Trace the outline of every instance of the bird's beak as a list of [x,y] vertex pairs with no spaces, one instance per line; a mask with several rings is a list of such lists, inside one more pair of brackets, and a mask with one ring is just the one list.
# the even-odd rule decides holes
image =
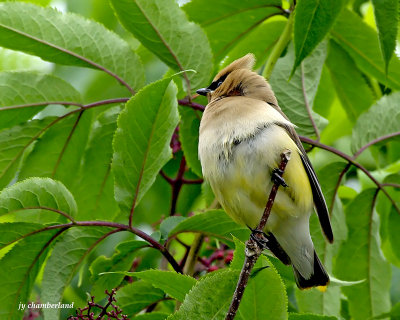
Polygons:
[[208,93],[211,92],[211,89],[207,88],[200,88],[202,89],[198,89],[197,92],[196,90],[197,94],[205,96],[207,96]]

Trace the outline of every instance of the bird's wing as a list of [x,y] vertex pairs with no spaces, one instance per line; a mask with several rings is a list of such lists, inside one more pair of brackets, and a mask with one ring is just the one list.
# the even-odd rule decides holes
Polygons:
[[309,159],[299,138],[293,127],[282,123],[277,123],[277,125],[281,126],[287,131],[289,135],[296,144],[301,152],[300,155],[306,172],[309,179],[312,191],[314,203],[320,223],[322,229],[326,237],[331,244],[333,241],[333,234],[331,225],[330,220],[329,213],[325,199],[321,189],[319,181]]

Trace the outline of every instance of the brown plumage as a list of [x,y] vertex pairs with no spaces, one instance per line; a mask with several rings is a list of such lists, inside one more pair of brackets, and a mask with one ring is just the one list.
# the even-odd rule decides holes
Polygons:
[[333,238],[328,211],[318,180],[293,125],[284,114],[278,105],[277,100],[266,79],[251,70],[254,64],[254,55],[248,54],[232,63],[217,74],[208,88],[198,89],[198,93],[208,96],[209,103],[206,108],[200,125],[199,154],[205,179],[209,181],[215,195],[227,213],[237,222],[252,227],[256,226],[264,209],[271,187],[271,171],[278,167],[281,152],[285,149],[292,149],[292,156],[285,171],[284,178],[289,187],[284,189],[280,188],[265,230],[269,241],[268,248],[284,263],[293,265],[297,285],[301,288],[327,285],[329,278],[315,252],[309,232],[309,218],[315,204],[322,228],[328,240],[332,242]]

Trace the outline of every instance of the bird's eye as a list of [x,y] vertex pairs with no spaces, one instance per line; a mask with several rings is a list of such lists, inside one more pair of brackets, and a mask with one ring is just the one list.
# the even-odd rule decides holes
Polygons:
[[221,84],[222,86],[223,81],[219,81],[217,85],[217,89]]

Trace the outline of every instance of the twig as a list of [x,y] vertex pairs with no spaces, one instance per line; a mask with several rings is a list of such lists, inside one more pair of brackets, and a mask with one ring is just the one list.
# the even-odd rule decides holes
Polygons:
[[[233,320],[238,309],[252,270],[258,258],[261,254],[263,250],[254,238],[250,237],[250,239],[246,242],[245,259],[234,294],[231,303],[229,310],[226,316],[225,320]],[[260,237],[261,241],[262,234],[269,217],[280,183],[281,182],[274,182],[263,214],[257,227],[255,230],[254,237]],[[279,175],[282,176],[287,164],[290,159],[291,151],[286,149],[281,155],[281,162],[279,167],[280,171]]]

